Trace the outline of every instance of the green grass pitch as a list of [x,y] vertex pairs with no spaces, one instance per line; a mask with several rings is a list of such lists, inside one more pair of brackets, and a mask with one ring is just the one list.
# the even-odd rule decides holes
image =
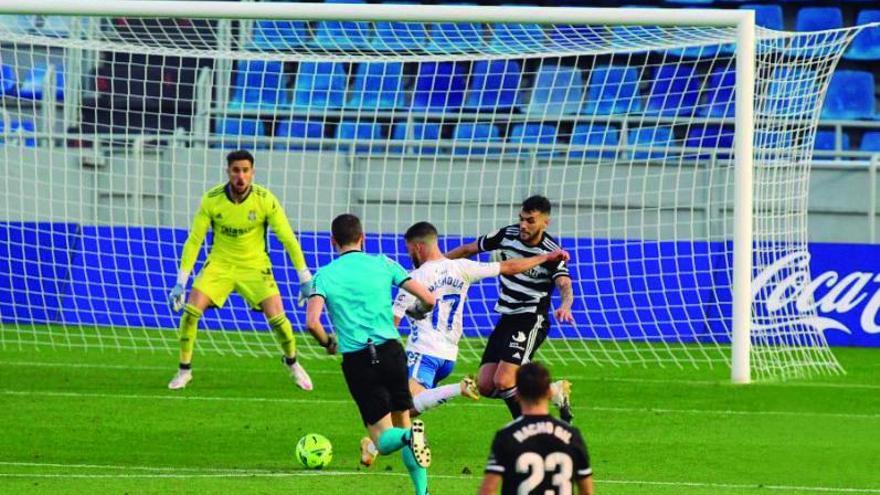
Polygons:
[[[382,458],[369,470],[358,467],[358,440],[364,433],[343,381],[337,359],[303,359],[317,387],[311,394],[297,390],[276,359],[227,356],[203,352],[196,355],[193,381],[185,391],[172,392],[164,388],[176,369],[173,353],[72,350],[47,351],[7,346],[0,355],[0,493],[95,494],[178,494],[335,493],[386,494],[412,493],[399,455]],[[880,494],[880,351],[838,348],[837,353],[849,374],[800,382],[735,386],[727,383],[727,369],[619,368],[567,365],[550,367],[556,377],[570,377],[574,384],[575,421],[588,440],[598,494],[716,495],[737,494]],[[435,458],[429,477],[432,494],[474,494],[479,484],[489,444],[495,430],[509,420],[504,403],[485,399],[476,403],[459,398],[424,415]],[[334,460],[326,471],[309,471],[299,467],[292,454],[298,438],[309,431],[326,435],[334,445]],[[473,363],[460,363],[456,376],[475,371]]]

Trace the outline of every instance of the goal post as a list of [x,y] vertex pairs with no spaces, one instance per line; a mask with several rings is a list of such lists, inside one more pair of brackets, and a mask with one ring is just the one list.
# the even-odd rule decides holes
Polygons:
[[[48,61],[40,103],[16,106],[4,132],[7,144],[0,152],[0,170],[9,176],[0,208],[0,260],[12,275],[0,280],[1,345],[175,349],[175,317],[164,302],[184,236],[201,194],[222,179],[222,153],[240,146],[257,154],[257,180],[277,194],[301,240],[313,271],[331,258],[326,232],[333,215],[352,210],[363,216],[370,246],[408,264],[399,234],[414,220],[437,222],[446,249],[514,222],[519,202],[533,192],[547,195],[554,204],[551,231],[574,256],[576,326],[555,325],[541,359],[608,365],[729,366],[733,383],[841,372],[821,330],[809,325],[816,308],[785,292],[788,283],[809,284],[809,268],[791,257],[806,251],[806,185],[819,112],[831,72],[856,30],[798,34],[757,29],[752,10],[500,7],[375,4],[293,4],[262,2],[0,1],[0,15],[59,16],[75,20],[62,29],[49,22],[23,30],[9,22],[0,26],[14,71],[28,74],[37,59]],[[276,353],[263,322],[234,298],[223,310],[205,316],[199,344],[221,352]],[[491,325],[497,290],[491,281],[474,288],[466,310],[462,359],[477,359]],[[289,296],[296,281],[278,244],[269,247],[290,318],[301,327],[303,321]],[[8,138],[12,120],[18,121],[17,139]],[[45,97],[63,87],[63,101]],[[43,190],[54,196],[50,202],[36,201]],[[25,130],[28,112],[37,129]]]

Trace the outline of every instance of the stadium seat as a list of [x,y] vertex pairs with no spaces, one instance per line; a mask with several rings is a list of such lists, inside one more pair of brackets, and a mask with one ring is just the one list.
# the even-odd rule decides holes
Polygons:
[[803,7],[798,11],[796,19],[796,31],[804,32],[811,31],[822,31],[835,29],[839,29],[843,27],[843,18],[841,9],[838,7]]
[[750,9],[755,11],[755,19],[756,25],[769,29],[776,30],[784,30],[784,25],[783,8],[777,4],[749,4],[738,7],[741,9]]
[[[545,145],[556,143],[556,127],[550,124],[528,123],[517,123],[512,126],[508,140],[510,143],[522,145],[539,144]],[[537,151],[537,156],[547,157],[555,153],[551,151]],[[536,154],[535,150],[528,148],[520,150],[522,154]]]
[[289,97],[286,87],[287,80],[283,71],[283,63],[279,61],[246,60],[238,62],[235,81],[232,89],[233,93],[229,104],[231,108],[267,108],[272,109],[289,105]]
[[454,150],[455,155],[476,155],[497,154],[501,151],[501,147],[489,148],[475,144],[482,142],[502,142],[497,127],[491,124],[483,123],[474,123],[466,122],[457,124],[455,129],[453,138],[456,143]]
[[643,107],[642,99],[639,89],[639,75],[636,69],[628,67],[600,66],[589,71],[586,100],[581,113],[592,115],[605,115],[632,114],[641,112]]
[[[404,149],[421,154],[434,154],[438,152],[436,145],[436,141],[442,139],[442,128],[440,124],[436,123],[414,123],[409,127],[405,121],[394,125],[392,135],[392,139],[397,140],[413,140],[418,141],[433,142],[431,146],[424,145],[406,145]],[[395,146],[390,150],[398,152],[404,151],[401,147]]]
[[673,145],[674,136],[670,127],[665,126],[663,127],[642,127],[629,130],[627,136],[627,142],[629,146],[640,147],[645,147],[650,146],[659,150],[651,151],[643,150],[631,152],[634,159],[661,159],[669,156],[665,148]]
[[[339,21],[328,21],[319,21],[315,28],[315,36],[310,45],[326,50],[368,49],[372,35],[371,31],[372,27],[371,23],[365,22]],[[365,4],[366,0],[325,0],[325,3],[348,4]]]
[[227,149],[233,148],[256,149],[263,149],[267,146],[262,143],[256,143],[255,138],[265,136],[265,128],[263,123],[260,119],[244,118],[223,118],[218,120],[215,133],[224,136],[219,147]]
[[491,26],[492,32],[489,48],[493,51],[505,53],[522,53],[523,50],[537,50],[544,46],[546,41],[546,36],[542,26],[535,24],[495,24]]
[[[279,138],[289,138],[318,139],[323,138],[323,124],[319,121],[310,121],[303,119],[289,119],[278,122],[275,127],[275,136]],[[274,149],[305,151],[314,150],[320,150],[322,146],[318,143],[306,143],[287,142],[283,143],[275,143]]]
[[403,62],[366,62],[360,64],[357,69],[353,84],[350,89],[350,95],[346,106],[352,108],[368,109],[372,110],[381,109],[393,109],[403,107],[405,103],[405,97],[403,73]]
[[347,84],[347,76],[344,65],[339,62],[300,62],[294,86],[294,103],[296,107],[317,109],[328,108],[341,108],[344,104],[345,93]]
[[838,150],[837,145],[836,131],[832,130],[819,130],[816,134],[814,146],[814,151],[847,151],[850,150],[850,136],[844,131],[841,136],[841,148]]
[[[335,138],[339,139],[356,140],[355,152],[361,152],[380,151],[384,146],[384,141],[381,126],[373,122],[361,122],[343,121],[336,127]],[[350,149],[350,144],[346,143],[337,143],[338,149],[342,151]],[[367,144],[360,144],[363,140]]]
[[73,17],[59,16],[53,16],[34,16],[34,28],[38,34],[45,36],[59,38],[65,38],[69,37],[73,21]]
[[713,70],[707,78],[704,94],[705,100],[699,105],[699,116],[719,118],[730,117],[735,116],[735,67],[723,67]]
[[[853,41],[849,50],[846,53],[844,57],[850,60],[858,60],[875,61],[880,60],[880,26],[874,26],[865,29],[858,34]],[[880,10],[874,9],[867,9],[860,12],[857,17],[856,24],[866,24],[880,22]]]
[[685,146],[689,148],[700,148],[699,159],[708,159],[712,157],[715,150],[727,150],[727,152],[721,153],[715,153],[715,157],[719,159],[729,159],[734,145],[734,129],[731,127],[724,127],[714,124],[707,124],[703,125],[694,125],[689,129],[686,137]]
[[35,135],[36,129],[34,121],[29,119],[14,119],[9,122],[9,127],[7,132],[5,120],[0,119],[0,135],[6,135],[0,138],[0,144],[5,144],[8,136],[10,144],[16,144],[31,148],[36,147],[37,143]]
[[420,110],[435,111],[448,111],[461,109],[466,88],[467,77],[463,63],[445,62],[422,62],[418,67],[414,90],[413,107]]
[[[570,144],[573,148],[580,146],[616,146],[619,144],[620,132],[618,128],[606,125],[590,124],[578,124],[574,126],[570,139]],[[616,151],[571,150],[568,155],[572,158],[594,158],[613,159],[616,155]]]
[[821,116],[824,119],[870,119],[875,117],[875,80],[872,73],[864,71],[849,71],[844,70],[835,72],[831,79]]
[[601,26],[565,25],[554,25],[549,28],[548,34],[551,44],[561,47],[568,48],[606,48],[608,42],[605,33],[606,28]]
[[265,50],[289,50],[306,45],[309,38],[308,24],[303,21],[259,20],[253,24],[250,47]]
[[[484,25],[477,23],[445,23],[432,23],[429,28],[430,40],[426,50],[433,52],[471,52],[484,48]],[[473,4],[454,4],[457,5],[475,5]]]
[[527,104],[521,109],[527,113],[542,116],[568,114],[578,113],[582,105],[584,96],[584,88],[581,71],[577,67],[559,66],[551,64],[542,65],[535,76]]
[[780,67],[773,70],[768,83],[767,96],[763,111],[769,114],[789,117],[806,118],[811,117],[819,95],[819,79],[815,71],[798,68]]
[[863,151],[880,152],[880,131],[868,131],[863,134],[859,150]]
[[12,66],[5,64],[0,64],[0,93],[4,96],[14,96],[17,92],[17,84],[18,82],[16,72]]
[[376,23],[374,29],[373,36],[369,44],[371,49],[379,51],[400,51],[424,49],[428,46],[428,38],[425,24],[421,23],[389,22],[385,21]]
[[[47,67],[43,66],[37,66],[30,69],[21,84],[18,90],[18,96],[24,99],[39,100],[43,100],[43,89],[46,77]],[[57,101],[64,101],[64,73],[62,67],[56,65],[55,70],[55,97]]]
[[692,65],[677,64],[675,65],[662,65],[655,70],[649,83],[650,88],[647,97],[645,112],[650,115],[673,116],[684,116],[693,115],[697,108],[701,82],[701,77]]
[[518,61],[512,60],[495,60],[489,61],[481,60],[474,63],[471,73],[470,85],[464,107],[470,110],[496,111],[513,108],[517,103],[517,99],[521,77],[521,67]]

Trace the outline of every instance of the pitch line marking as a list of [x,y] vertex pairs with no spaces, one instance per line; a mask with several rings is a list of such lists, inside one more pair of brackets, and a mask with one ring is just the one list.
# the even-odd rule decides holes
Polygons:
[[[121,394],[45,391],[34,391],[1,389],[0,394],[11,396],[33,396],[83,398],[131,399],[142,400],[161,400],[233,402],[311,404],[348,404],[352,401],[348,399],[292,398],[202,396]],[[652,408],[631,408],[619,407],[587,406],[579,409],[591,411],[642,414],[676,414],[744,416],[817,417],[863,420],[871,420],[880,418],[880,414],[836,413],[830,412],[796,411],[752,411]],[[500,407],[495,404],[466,402],[448,402],[445,407]]]
[[[23,462],[0,461],[0,465],[23,467],[60,467],[78,469],[108,469],[158,471],[158,473],[104,473],[92,474],[70,473],[0,473],[1,478],[124,479],[154,478],[158,479],[179,478],[234,478],[241,477],[256,478],[290,478],[320,476],[374,476],[407,477],[409,474],[378,471],[372,472],[350,471],[312,471],[284,472],[267,470],[191,468],[108,465],[71,464]],[[708,482],[596,479],[595,483],[599,484],[659,486],[735,490],[749,489],[788,492],[839,493],[860,494],[880,494],[880,488],[833,487],[732,483],[708,483]],[[476,481],[480,479],[479,475],[452,475],[432,474],[431,478]]]

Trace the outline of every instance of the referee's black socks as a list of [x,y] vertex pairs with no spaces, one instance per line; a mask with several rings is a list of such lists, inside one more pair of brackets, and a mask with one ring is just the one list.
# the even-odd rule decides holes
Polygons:
[[505,401],[505,403],[511,414],[513,419],[515,419],[522,415],[521,407],[517,399],[517,388],[515,386],[506,389],[498,390],[497,392],[497,396]]

